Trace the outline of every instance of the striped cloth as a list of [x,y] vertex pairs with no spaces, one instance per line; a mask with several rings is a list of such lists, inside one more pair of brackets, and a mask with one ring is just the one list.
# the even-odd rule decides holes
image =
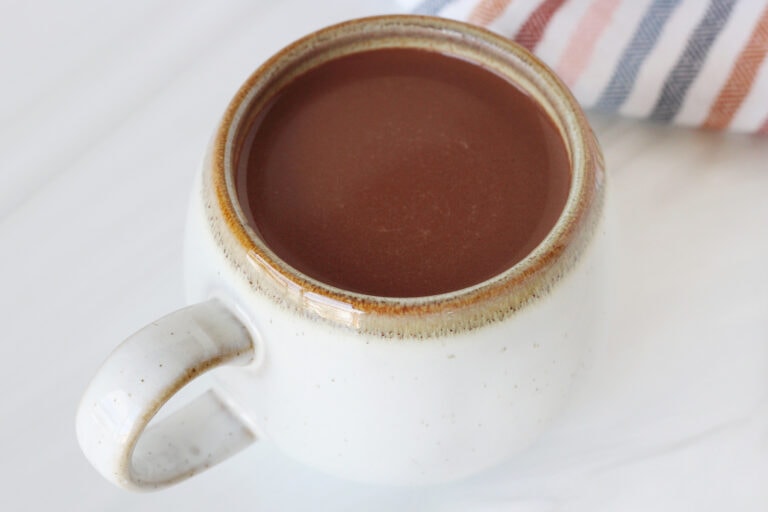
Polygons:
[[683,125],[746,132],[768,133],[768,0],[400,0],[413,13],[444,16],[481,25],[512,39],[535,53],[559,74],[585,108]]

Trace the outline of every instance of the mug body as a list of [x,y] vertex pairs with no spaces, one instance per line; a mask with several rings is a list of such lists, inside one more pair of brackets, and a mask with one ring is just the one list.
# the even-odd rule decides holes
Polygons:
[[[349,22],[312,34],[280,52],[252,75],[233,100],[216,131],[194,185],[188,220],[185,259],[187,293],[191,303],[218,298],[242,320],[255,343],[255,357],[247,367],[220,369],[216,377],[221,390],[254,430],[296,459],[324,471],[356,480],[395,484],[434,483],[460,478],[491,466],[529,445],[563,403],[589,344],[599,331],[602,291],[604,227],[601,223],[604,182],[602,158],[592,132],[574,99],[549,69],[520,47],[480,29],[452,21],[412,16],[387,16]],[[234,189],[234,171],[243,134],[255,115],[280,87],[302,72],[337,56],[376,48],[404,48],[431,50],[463,58],[496,72],[525,90],[544,107],[560,131],[571,161],[571,188],[566,208],[550,234],[528,257],[507,272],[475,287],[437,296],[405,299],[371,297],[329,287],[283,264],[245,223]]]

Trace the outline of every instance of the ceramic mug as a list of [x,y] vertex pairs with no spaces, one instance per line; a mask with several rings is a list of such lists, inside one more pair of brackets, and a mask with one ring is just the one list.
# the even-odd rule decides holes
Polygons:
[[[599,312],[604,174],[601,152],[581,110],[566,88],[549,69],[523,48],[485,30],[454,21],[418,16],[386,16],[349,21],[314,33],[285,48],[259,68],[235,95],[217,129],[195,182],[188,218],[185,267],[189,306],[148,325],[121,344],[99,370],[83,396],[77,415],[77,437],[87,458],[106,479],[130,489],[154,489],[182,480],[220,461],[262,437],[270,440],[295,459],[330,473],[357,480],[396,484],[434,483],[460,478],[497,464],[531,443],[565,399],[588,342],[595,336]],[[372,48],[424,48],[472,61],[516,83],[544,107],[562,134],[571,163],[571,186],[565,210],[543,242],[511,269],[475,286],[435,296],[402,299],[370,296],[334,288],[300,273],[277,258],[246,223],[234,189],[233,158],[241,144],[248,112],[257,112],[280,87],[302,71],[339,56]],[[168,399],[193,379],[215,367],[216,387],[164,419],[148,424]]]

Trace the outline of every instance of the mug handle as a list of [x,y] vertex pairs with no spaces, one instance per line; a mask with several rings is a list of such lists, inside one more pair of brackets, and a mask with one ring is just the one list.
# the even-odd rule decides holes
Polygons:
[[246,365],[254,359],[254,345],[248,330],[218,299],[212,299],[176,311],[146,326],[124,341],[105,361],[87,388],[81,400],[76,417],[77,438],[86,458],[108,480],[120,486],[135,490],[150,490],[162,488],[187,478],[225,459],[254,442],[257,437],[240,416],[211,389],[166,418],[147,428],[151,419],[174,394],[193,379],[210,369],[225,365]]

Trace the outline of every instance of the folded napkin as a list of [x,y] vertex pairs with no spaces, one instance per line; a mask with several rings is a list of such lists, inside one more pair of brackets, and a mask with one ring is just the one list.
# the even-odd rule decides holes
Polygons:
[[512,39],[532,51],[557,72],[585,108],[683,125],[746,132],[768,133],[768,0],[409,0],[400,1],[414,13],[443,16],[481,25]]

